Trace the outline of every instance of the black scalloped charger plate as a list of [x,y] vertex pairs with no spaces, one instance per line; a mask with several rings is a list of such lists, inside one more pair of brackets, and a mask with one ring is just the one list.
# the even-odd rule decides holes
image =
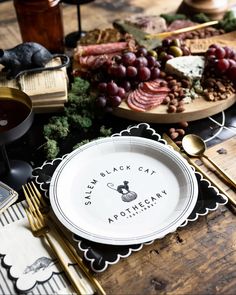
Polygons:
[[[93,271],[100,272],[104,271],[110,264],[115,264],[122,258],[128,257],[132,252],[141,250],[144,244],[139,244],[126,246],[119,246],[96,243],[73,234],[73,239],[77,242],[79,250],[83,251],[84,258],[87,262]],[[219,193],[217,189],[213,186],[212,186],[208,180],[204,179],[200,173],[195,171],[195,173],[199,187],[198,199],[193,211],[181,226],[182,227],[186,226],[188,222],[197,220],[199,216],[206,215],[209,211],[213,211],[217,209],[219,205],[223,205],[227,203],[227,198]],[[51,177],[59,163],[68,155],[64,155],[62,158],[58,158],[52,161],[47,161],[40,167],[33,169],[33,177],[48,199],[49,193],[49,189]],[[165,144],[167,143],[159,134],[146,123],[140,123],[140,124],[129,127],[119,133],[114,134],[113,136],[139,136],[155,140]],[[145,244],[149,244],[154,241],[151,241]]]

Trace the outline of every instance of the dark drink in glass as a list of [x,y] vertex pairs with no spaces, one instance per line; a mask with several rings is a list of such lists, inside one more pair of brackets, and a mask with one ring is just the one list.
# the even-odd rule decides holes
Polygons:
[[27,162],[20,160],[9,160],[6,150],[6,145],[13,142],[17,139],[21,137],[28,131],[32,124],[34,115],[33,115],[31,99],[23,92],[17,89],[6,87],[1,87],[0,90],[0,148],[2,159],[0,157],[0,177],[1,181],[5,183],[17,191],[21,189],[21,186],[27,182],[31,178],[32,172],[32,168]]

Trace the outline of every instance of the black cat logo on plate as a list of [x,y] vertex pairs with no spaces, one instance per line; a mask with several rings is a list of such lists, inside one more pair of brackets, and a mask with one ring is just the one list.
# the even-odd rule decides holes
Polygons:
[[117,188],[113,188],[116,186],[112,183],[108,183],[107,185],[109,188],[114,190],[121,194],[121,197],[122,201],[126,202],[130,202],[136,199],[137,198],[137,194],[133,191],[131,191],[129,190],[128,181],[124,181],[123,184],[117,186]]

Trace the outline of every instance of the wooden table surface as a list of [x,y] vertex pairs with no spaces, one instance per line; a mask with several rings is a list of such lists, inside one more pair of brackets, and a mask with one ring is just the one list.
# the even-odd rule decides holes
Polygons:
[[[177,295],[188,294],[194,295],[219,294],[236,294],[236,217],[233,211],[227,206],[221,206],[217,210],[201,217],[196,221],[190,223],[185,227],[149,245],[145,246],[139,251],[111,266],[104,273],[95,274],[108,294],[138,294],[173,294]],[[155,14],[174,12],[182,1],[160,0],[151,1],[147,0],[134,0],[106,1],[98,0],[92,3],[81,7],[83,29],[88,30],[98,27],[103,28],[110,27],[113,20],[131,13],[144,12]],[[0,47],[6,49],[21,43],[21,39],[12,0],[0,4]],[[75,6],[63,4],[63,17],[65,34],[77,30],[76,10]],[[222,164],[235,163],[236,157],[235,149],[231,151],[231,156],[223,157],[216,153],[217,149],[223,147],[227,149],[232,146],[232,142],[226,142],[218,147],[214,147],[207,152]],[[230,171],[236,179],[235,169]],[[233,5],[236,1],[228,1]]]

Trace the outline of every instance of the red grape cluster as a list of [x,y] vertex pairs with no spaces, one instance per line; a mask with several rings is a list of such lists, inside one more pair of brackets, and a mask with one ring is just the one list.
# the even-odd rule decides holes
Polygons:
[[181,39],[163,39],[162,42],[161,46],[159,46],[155,49],[157,53],[157,57],[160,62],[162,67],[164,67],[167,60],[171,59],[176,57],[189,55],[191,54],[190,50],[184,43]]
[[224,75],[233,82],[236,83],[236,52],[232,49],[226,46],[222,47],[218,45],[214,44],[212,44],[208,49],[205,54],[206,58],[206,70],[214,73],[220,75]]
[[107,64],[105,71],[103,74],[101,79],[98,84],[98,88],[99,94],[97,98],[97,105],[107,111],[111,111],[120,104],[125,97],[127,92],[128,92],[132,89],[135,89],[139,83],[150,80],[154,80],[160,76],[160,63],[156,59],[155,53],[153,56],[153,51],[149,51],[144,47],[139,47],[136,52],[126,51],[119,55],[115,55],[111,63]]
[[99,94],[96,100],[97,105],[102,108],[104,108],[107,112],[112,111],[115,107],[119,106],[125,96],[126,92],[124,88],[123,87],[119,87],[116,82],[112,81],[108,82],[100,82],[98,85]]

